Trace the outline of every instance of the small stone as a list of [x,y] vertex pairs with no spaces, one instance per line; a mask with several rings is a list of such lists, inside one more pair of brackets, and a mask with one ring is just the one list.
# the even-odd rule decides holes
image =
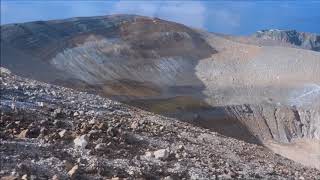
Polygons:
[[139,127],[139,123],[137,122],[133,122],[130,127],[135,130],[136,129]]
[[178,147],[178,151],[179,149],[180,151],[184,149],[184,146],[183,145],[179,145]]
[[104,141],[104,139],[102,138],[98,138],[95,142],[95,144],[103,143]]
[[185,152],[181,155],[185,158],[188,157],[188,153],[186,152]]
[[68,174],[71,179],[74,179],[78,174],[79,170],[79,166],[77,165],[75,165],[69,172],[68,170]]
[[23,180],[28,180],[28,176],[29,175],[25,174],[20,178]]
[[44,126],[49,124],[49,121],[46,119],[40,121],[40,125],[43,125]]
[[6,125],[6,129],[10,129],[15,127],[15,124],[12,122],[10,122],[10,123]]
[[84,135],[80,136],[75,139],[74,138],[74,142],[75,146],[83,149],[88,145],[88,137],[87,135]]
[[40,107],[44,107],[44,102],[37,102],[37,105]]
[[55,180],[60,180],[59,176],[57,175],[55,175],[50,179]]
[[31,129],[26,129],[20,132],[20,134],[16,137],[21,139],[28,138],[35,138],[39,137],[40,133],[40,129],[38,128],[29,128]]
[[89,123],[84,122],[82,123],[81,124],[81,128],[80,126],[81,130],[80,128],[81,133],[85,133],[89,131],[91,129],[89,125],[87,124]]
[[101,134],[101,131],[99,130],[90,130],[88,133],[89,140],[90,139],[98,139]]
[[30,168],[29,167],[27,164],[23,163],[20,163],[18,164],[17,165],[17,169],[21,171],[26,171]]
[[115,137],[117,134],[117,130],[114,128],[113,127],[109,127],[107,130],[107,134],[113,137]]
[[164,180],[174,180],[174,178],[170,176],[167,176],[162,179]]
[[148,151],[148,152],[145,153],[145,157],[150,158],[154,157],[154,156],[153,152]]
[[55,91],[51,91],[51,94],[54,96],[56,96],[56,92]]
[[132,170],[128,170],[130,171],[127,171],[130,176],[131,174],[131,176],[135,174],[136,173]]
[[80,115],[79,114],[78,112],[74,112],[73,116],[75,117]]
[[58,109],[55,109],[53,113],[50,115],[55,118],[59,118],[63,117],[62,109],[60,108],[56,108]]
[[100,143],[95,146],[95,150],[99,151],[104,150],[107,146],[107,144],[105,143]]
[[17,137],[21,139],[23,139],[27,137],[28,129],[25,129],[24,131],[23,129]]
[[12,102],[11,106],[10,106],[12,110],[16,110],[16,106],[15,102]]
[[108,127],[108,125],[107,124],[102,122],[102,124],[101,122],[98,126],[98,129],[103,130],[107,129]]
[[301,177],[300,175],[299,180],[305,180],[305,179],[302,175]]
[[94,118],[90,120],[89,123],[91,125],[98,123],[97,122]]
[[12,177],[13,176],[16,177],[20,175],[18,173],[15,169],[10,173]]
[[65,167],[67,171],[69,171],[73,168],[73,164],[70,162],[66,160],[63,161]]
[[66,136],[67,132],[67,130],[63,130],[58,133],[61,138],[64,138]]
[[87,163],[87,160],[81,157],[77,159],[77,163],[80,164],[82,164],[83,165]]
[[36,127],[34,128],[32,128],[28,130],[27,135],[28,138],[35,138],[39,137],[40,133],[40,131],[41,129]]
[[161,149],[154,152],[154,154],[155,158],[158,159],[164,160],[168,158],[169,156],[169,151],[166,149]]

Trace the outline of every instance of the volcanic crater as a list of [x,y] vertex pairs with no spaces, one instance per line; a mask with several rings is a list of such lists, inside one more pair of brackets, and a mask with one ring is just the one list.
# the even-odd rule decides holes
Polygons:
[[[320,52],[295,47],[289,47],[274,40],[269,45],[256,43],[259,40],[246,37],[238,38],[215,34],[188,27],[184,25],[159,19],[133,15],[112,15],[108,16],[72,18],[64,20],[41,21],[17,24],[1,25],[1,65],[22,76],[105,96],[152,112],[186,121],[198,126],[204,127],[221,134],[248,142],[266,146],[275,152],[306,165],[320,168]],[[302,155],[306,151],[310,153]]]

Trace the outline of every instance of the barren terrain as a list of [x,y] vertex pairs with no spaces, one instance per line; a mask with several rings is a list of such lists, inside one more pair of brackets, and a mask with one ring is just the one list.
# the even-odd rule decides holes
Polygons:
[[147,179],[247,179],[317,179],[320,175],[320,171],[315,169],[306,167],[278,155],[261,146],[231,138],[204,128],[199,127],[171,118],[167,118],[110,100],[102,97],[19,77],[12,74],[7,70],[1,69],[1,110],[0,133],[1,143],[0,150],[1,178],[9,178],[60,179],[113,179],[123,178],[134,179],[140,178]]
[[[220,134],[233,141],[247,143],[266,152],[268,148],[281,155],[310,167],[319,168],[320,116],[320,54],[317,50],[319,35],[300,33],[293,31],[264,31],[254,37],[237,37],[215,34],[191,28],[184,25],[155,18],[131,15],[113,15],[109,16],[74,18],[64,20],[42,21],[18,24],[1,25],[1,65],[19,76],[87,92],[109,98],[160,115],[160,119],[173,118],[191,124],[185,125],[207,132]],[[303,44],[293,44],[292,38]],[[301,152],[308,152],[309,156],[301,156]],[[225,149],[233,149],[227,145]],[[269,178],[265,173],[262,177]],[[275,156],[286,162],[291,162]],[[214,147],[203,146],[209,149]]]

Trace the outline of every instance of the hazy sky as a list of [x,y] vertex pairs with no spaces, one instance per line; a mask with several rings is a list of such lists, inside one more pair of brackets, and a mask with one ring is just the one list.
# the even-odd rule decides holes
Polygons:
[[84,0],[80,1],[72,0],[67,1],[53,0],[35,0],[31,1],[25,0],[1,0],[1,24],[24,22],[39,20],[60,19],[71,17],[103,15],[119,13],[145,15],[174,21],[213,32],[217,32],[229,34],[249,34],[261,29],[279,28],[280,29],[295,29],[301,31],[320,33],[320,1],[283,1],[279,2],[275,1],[209,1],[210,0],[202,1],[153,1],[147,0],[143,1],[127,0],[126,1],[120,0],[116,1],[106,0]]

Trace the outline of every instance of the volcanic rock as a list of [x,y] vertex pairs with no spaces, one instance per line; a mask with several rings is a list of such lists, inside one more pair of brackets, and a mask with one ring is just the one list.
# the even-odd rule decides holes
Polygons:
[[167,149],[161,149],[153,152],[155,158],[158,159],[165,160],[169,157],[170,153]]
[[68,174],[71,179],[73,179],[78,175],[79,171],[79,167],[80,166],[76,165],[69,171],[68,170]]
[[86,135],[80,135],[82,136],[78,136],[75,140],[74,138],[74,143],[75,147],[78,147],[84,149],[88,144],[88,136]]

